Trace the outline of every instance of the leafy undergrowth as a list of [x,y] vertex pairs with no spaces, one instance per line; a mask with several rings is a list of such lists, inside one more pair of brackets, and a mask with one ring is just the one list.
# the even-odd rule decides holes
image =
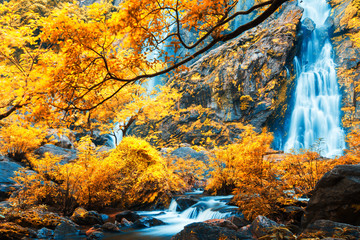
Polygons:
[[360,162],[359,151],[360,135],[355,130],[349,134],[348,140],[349,150],[347,150],[346,155],[339,158],[331,159],[323,159],[318,153],[309,151],[303,151],[299,154],[286,154],[284,159],[280,161],[268,160],[263,157],[269,152],[271,152],[270,145],[274,137],[264,129],[261,133],[257,133],[253,128],[246,126],[241,136],[241,140],[236,143],[214,150],[215,156],[212,160],[211,167],[213,171],[207,185],[207,192],[214,194],[234,194],[233,203],[239,207],[241,211],[248,220],[252,220],[259,215],[269,216],[275,219],[281,219],[284,208],[286,206],[299,204],[297,199],[303,197],[309,197],[317,182],[323,175],[337,165],[348,164],[356,164]]
[[149,206],[160,207],[168,204],[173,192],[181,191],[185,186],[184,181],[167,166],[167,161],[147,141],[132,137],[124,138],[117,148],[108,152],[99,152],[93,147],[90,137],[85,137],[79,142],[77,147],[79,151],[77,160],[64,164],[60,164],[61,158],[46,154],[44,158],[28,157],[32,167],[36,171],[30,173],[26,170],[20,171],[14,179],[22,188],[10,199],[15,206],[24,209],[41,204],[46,204],[52,206],[60,206],[60,210],[66,214],[71,214],[75,207],[82,206],[91,209],[98,209],[108,206],[114,206],[124,208],[132,208],[141,206],[145,208]]

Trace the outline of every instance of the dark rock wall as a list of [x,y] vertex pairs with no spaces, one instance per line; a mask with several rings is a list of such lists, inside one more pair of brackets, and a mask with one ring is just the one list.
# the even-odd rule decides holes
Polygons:
[[239,121],[251,124],[259,128],[265,125],[269,117],[280,108],[282,112],[286,107],[287,102],[288,82],[286,67],[291,65],[296,51],[297,30],[299,26],[299,22],[303,11],[292,2],[286,5],[282,13],[274,20],[261,25],[261,26],[246,33],[240,37],[213,50],[191,66],[189,71],[182,74],[175,79],[179,82],[178,87],[185,93],[181,101],[181,107],[186,108],[193,104],[198,104],[216,110],[216,115],[225,121]]
[[342,98],[343,121],[344,127],[350,127],[355,124],[357,124],[360,119],[360,104],[358,99],[359,95],[359,89],[356,88],[359,86],[360,68],[360,40],[358,39],[360,30],[360,19],[358,14],[359,10],[354,4],[352,0],[328,0],[332,8],[331,16],[328,21],[328,23],[333,24],[332,42],[334,47],[335,57],[336,64],[338,65],[337,73],[338,77],[338,81],[341,88],[343,97]]

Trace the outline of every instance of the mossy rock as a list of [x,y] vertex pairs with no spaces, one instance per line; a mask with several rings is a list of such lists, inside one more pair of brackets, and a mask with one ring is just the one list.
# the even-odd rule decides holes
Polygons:
[[0,223],[0,239],[3,240],[16,240],[21,239],[24,237],[30,237],[31,234],[29,230],[17,224],[10,222],[6,222],[4,223]]
[[41,210],[35,209],[31,209],[33,210],[17,211],[12,211],[6,214],[6,220],[10,222],[13,222],[23,227],[28,227],[38,229],[40,229],[44,227],[51,229],[55,229],[56,226],[64,219],[58,215],[54,213],[49,212],[45,212]]

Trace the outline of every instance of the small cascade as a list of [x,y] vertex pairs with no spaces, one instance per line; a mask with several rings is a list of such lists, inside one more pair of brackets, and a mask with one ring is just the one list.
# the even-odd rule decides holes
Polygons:
[[300,55],[295,58],[294,62],[297,79],[297,83],[295,91],[295,103],[291,118],[290,128],[288,132],[288,138],[284,147],[285,153],[294,150],[316,148],[323,156],[328,157],[340,156],[345,147],[344,132],[341,127],[340,96],[337,80],[332,48],[325,24],[330,12],[330,7],[325,0],[301,0],[299,5],[304,8],[303,23],[306,18],[310,18],[316,27],[312,34],[304,39]]
[[176,212],[177,210],[178,205],[175,199],[172,199],[172,200],[169,207],[168,212]]

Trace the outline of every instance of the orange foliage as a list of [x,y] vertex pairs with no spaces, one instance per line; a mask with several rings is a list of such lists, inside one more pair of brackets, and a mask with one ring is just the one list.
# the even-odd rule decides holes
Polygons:
[[89,137],[84,137],[77,146],[79,152],[77,160],[64,164],[59,157],[47,155],[43,158],[30,158],[31,164],[35,172],[20,171],[15,179],[22,187],[17,195],[11,201],[19,207],[26,207],[42,203],[58,206],[66,213],[71,212],[72,208],[78,204],[90,208],[100,208],[106,206],[131,207],[148,206],[152,204],[164,205],[168,204],[172,192],[182,190],[185,186],[183,181],[167,167],[166,162],[155,149],[143,140],[131,137],[124,138],[120,145],[112,152],[98,152],[93,146]]

